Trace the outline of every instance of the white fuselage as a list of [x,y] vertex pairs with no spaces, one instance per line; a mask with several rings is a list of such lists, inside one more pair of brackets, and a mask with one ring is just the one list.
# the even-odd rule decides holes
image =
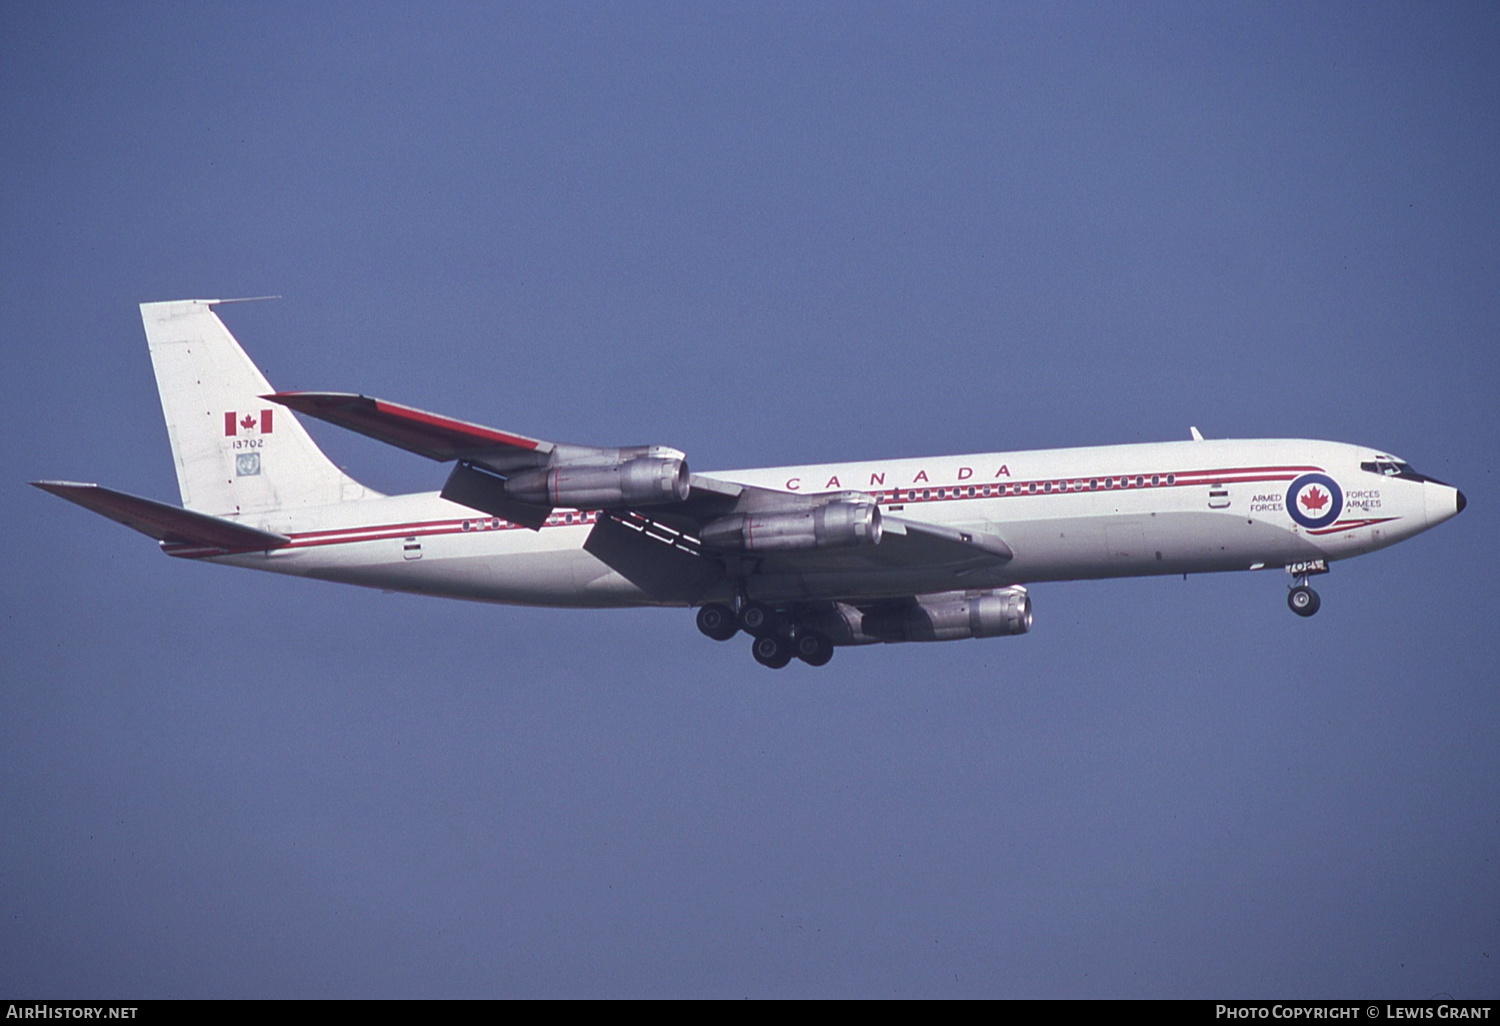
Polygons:
[[[1307,560],[1338,560],[1388,546],[1448,519],[1460,508],[1457,490],[1439,483],[1385,476],[1360,468],[1377,452],[1351,444],[1298,440],[1209,440],[829,464],[713,473],[714,479],[802,494],[855,491],[870,494],[890,516],[996,535],[1011,547],[1015,558],[999,569],[978,571],[955,583],[952,573],[928,568],[750,577],[750,598],[766,601],[873,598],[1044,581],[1272,568]],[[184,545],[164,545],[170,554],[372,587],[490,602],[579,607],[659,604],[583,548],[597,514],[558,509],[536,532],[423,493],[356,500],[242,518],[243,523],[289,536],[292,543],[273,551],[219,555]],[[1300,483],[1301,517],[1289,509],[1289,489]]]

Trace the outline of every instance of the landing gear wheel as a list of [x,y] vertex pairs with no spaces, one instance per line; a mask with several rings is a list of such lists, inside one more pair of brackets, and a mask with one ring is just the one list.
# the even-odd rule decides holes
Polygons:
[[776,632],[776,619],[774,611],[769,607],[759,603],[747,603],[741,611],[739,621],[740,627],[753,636],[760,638],[768,637]]
[[834,653],[834,646],[826,636],[816,631],[805,631],[799,635],[792,645],[797,658],[812,666],[822,666],[829,662]]
[[752,644],[752,654],[756,661],[769,668],[776,669],[784,668],[790,662],[793,653],[790,642],[780,636],[758,637]]
[[732,610],[727,606],[717,603],[710,603],[699,609],[696,619],[697,627],[703,634],[716,641],[728,641],[739,632],[739,623]]
[[1288,595],[1288,605],[1293,612],[1302,617],[1310,617],[1317,613],[1320,607],[1320,598],[1317,592],[1305,585],[1300,585],[1291,589]]

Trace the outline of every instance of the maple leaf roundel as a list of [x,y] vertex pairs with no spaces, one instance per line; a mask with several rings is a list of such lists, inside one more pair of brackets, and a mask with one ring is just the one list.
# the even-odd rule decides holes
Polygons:
[[1342,490],[1331,477],[1320,473],[1310,473],[1299,476],[1289,486],[1286,497],[1286,509],[1294,521],[1307,528],[1318,528],[1327,526],[1335,522],[1342,510]]

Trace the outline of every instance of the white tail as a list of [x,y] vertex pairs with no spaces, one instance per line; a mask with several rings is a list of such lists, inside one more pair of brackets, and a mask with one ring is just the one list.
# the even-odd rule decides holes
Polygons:
[[141,312],[172,449],[183,506],[215,515],[253,514],[300,507],[329,504],[378,495],[342,473],[315,444],[289,410],[260,398],[274,391],[211,308],[215,299],[141,303]]

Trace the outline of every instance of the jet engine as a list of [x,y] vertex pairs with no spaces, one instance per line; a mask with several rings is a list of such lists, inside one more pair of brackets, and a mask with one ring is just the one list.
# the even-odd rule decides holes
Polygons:
[[908,604],[877,609],[863,615],[859,632],[873,640],[891,642],[940,641],[1025,634],[1033,623],[1029,597],[1023,587],[1015,586],[994,591],[955,591],[916,596]]
[[851,547],[878,544],[882,536],[881,513],[873,503],[834,501],[810,510],[735,514],[707,523],[700,533],[701,541],[708,547],[756,552]]
[[688,468],[684,459],[642,457],[611,465],[569,464],[523,471],[511,475],[504,483],[505,494],[519,501],[540,506],[596,509],[655,505],[685,500],[690,492]]

